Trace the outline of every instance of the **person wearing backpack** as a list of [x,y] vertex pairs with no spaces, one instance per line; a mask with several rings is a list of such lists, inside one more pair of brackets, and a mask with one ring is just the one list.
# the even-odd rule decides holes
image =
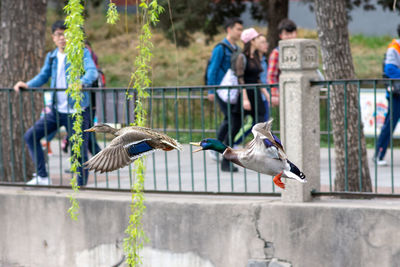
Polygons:
[[[240,36],[243,29],[243,22],[238,18],[231,18],[225,24],[225,29],[227,34],[223,41],[216,45],[212,53],[206,72],[206,84],[216,86],[220,85],[226,73],[231,66],[231,56],[240,49],[236,44],[240,40]],[[217,134],[217,139],[223,142],[225,140],[229,140],[229,136],[228,129],[229,131],[228,118],[228,104],[221,99],[218,95],[214,96],[214,90],[209,90],[208,95],[208,99],[212,101],[216,100],[224,116],[224,118],[219,127]],[[221,166],[222,171],[230,171],[229,161],[225,162],[222,159]],[[239,170],[234,166],[231,171],[237,172]],[[216,155],[211,155],[213,159],[217,160],[218,154]],[[227,142],[226,145],[230,145]]]
[[[387,90],[386,97],[388,101],[388,110],[386,114],[384,124],[381,130],[376,147],[375,154],[373,159],[374,163],[376,161],[378,166],[384,166],[388,164],[384,159],[386,152],[390,139],[390,132],[394,130],[400,118],[400,81],[398,82],[393,82],[391,87],[388,85]],[[397,39],[393,39],[389,45],[385,55],[383,66],[383,77],[391,79],[400,79],[400,39]],[[397,30],[398,36],[400,37],[400,25],[398,25]],[[390,99],[390,91],[392,91],[392,99]],[[391,120],[391,112],[392,114],[392,123]],[[392,100],[392,103],[389,101]]]

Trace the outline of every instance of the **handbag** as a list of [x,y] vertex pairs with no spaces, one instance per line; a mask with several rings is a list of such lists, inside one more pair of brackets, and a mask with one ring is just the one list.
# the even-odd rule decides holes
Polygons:
[[[220,89],[216,91],[218,95],[221,99],[222,100],[227,103],[236,104],[238,100],[239,93],[239,89]],[[238,85],[238,79],[237,77],[234,73],[232,69],[228,69],[228,70],[225,74],[220,84],[222,86],[233,86]]]

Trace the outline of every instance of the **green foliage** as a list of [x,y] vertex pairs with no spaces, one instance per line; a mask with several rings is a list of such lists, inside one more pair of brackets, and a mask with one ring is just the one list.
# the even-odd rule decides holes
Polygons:
[[353,45],[361,45],[367,48],[371,49],[375,49],[383,47],[387,47],[393,38],[393,37],[387,35],[383,36],[368,36],[361,34],[357,34],[355,35],[351,35],[350,38],[350,43]]
[[201,31],[207,34],[207,41],[212,40],[214,36],[219,33],[219,28],[227,18],[235,17],[239,17],[241,13],[245,10],[245,6],[242,2],[242,0],[234,1],[229,0],[211,1],[185,0],[161,0],[160,5],[171,12],[166,12],[160,15],[160,26],[169,40],[176,41],[177,46],[188,47],[193,39],[192,35],[194,32]]
[[[145,90],[151,86],[150,74],[151,68],[150,63],[152,56],[152,51],[153,45],[151,41],[152,35],[150,28],[151,25],[155,25],[158,21],[159,14],[163,11],[162,7],[158,5],[157,0],[148,1],[142,0],[139,6],[141,8],[140,17],[142,25],[139,37],[139,44],[137,47],[139,53],[134,62],[135,71],[131,76],[131,81],[129,86],[133,91],[137,93],[137,98],[135,108],[135,124],[139,126],[146,126],[146,111],[143,104],[145,99],[150,94]],[[144,190],[144,179],[145,167],[143,158],[139,158],[135,163],[135,182],[132,189],[132,197],[131,210],[132,214],[130,215],[129,224],[125,232],[127,236],[124,240],[124,250],[127,256],[127,262],[129,266],[137,266],[141,264],[141,259],[139,252],[143,247],[146,238],[141,221],[145,210],[143,188]],[[132,96],[127,89],[127,95],[128,99],[132,99],[133,95]]]
[[80,165],[79,159],[81,156],[81,151],[80,149],[83,142],[82,133],[82,108],[80,104],[83,96],[81,89],[81,85],[80,78],[84,71],[83,64],[84,42],[83,26],[84,20],[82,13],[83,11],[83,7],[80,0],[70,0],[64,9],[68,16],[65,20],[68,29],[65,32],[66,42],[65,53],[70,65],[68,72],[68,88],[66,92],[75,102],[74,107],[75,111],[73,115],[75,119],[73,126],[74,133],[71,137],[72,147],[73,154],[70,159],[71,163],[71,170],[73,173],[73,178],[70,183],[75,193],[70,196],[71,207],[68,211],[72,219],[77,220],[77,216],[79,208],[79,204],[74,196],[78,191],[79,187],[77,184],[77,169]]
[[119,17],[115,3],[114,2],[113,4],[111,0],[110,1],[107,12],[107,23],[111,24],[115,24],[119,19]]

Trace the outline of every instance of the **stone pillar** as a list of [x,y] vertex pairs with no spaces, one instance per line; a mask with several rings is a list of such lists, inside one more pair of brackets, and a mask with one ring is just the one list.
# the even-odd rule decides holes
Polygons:
[[310,80],[319,80],[317,72],[319,60],[319,48],[318,41],[305,39],[293,39],[279,41],[279,65],[281,72],[279,80],[280,102],[280,136],[288,158],[306,175],[308,182],[303,183],[290,179],[286,179],[286,188],[282,193],[282,200],[286,202],[302,202],[311,200],[311,191],[315,189],[319,190],[320,186],[320,129],[319,106],[319,87],[310,87]]

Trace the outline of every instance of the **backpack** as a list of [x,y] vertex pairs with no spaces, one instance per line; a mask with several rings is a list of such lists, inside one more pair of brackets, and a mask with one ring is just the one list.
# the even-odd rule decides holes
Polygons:
[[102,88],[106,87],[106,79],[105,75],[102,71],[98,63],[98,59],[97,56],[91,47],[87,42],[85,46],[88,49],[95,64],[98,72],[98,76],[96,80],[92,83],[91,87],[96,88]]
[[[216,46],[221,45],[225,48],[229,49],[232,53],[231,58],[231,70],[233,65],[234,66],[236,62],[236,60],[241,51],[240,47],[239,47],[235,50],[229,45],[223,42],[219,42],[214,48],[214,50]],[[208,85],[208,81],[207,76],[209,66],[211,61],[211,56],[207,63],[205,70],[204,77],[204,84],[207,85]],[[223,51],[225,52],[225,50]],[[225,53],[224,54],[225,57]]]
[[[390,83],[386,82],[385,85],[386,86],[388,91],[392,90],[393,96],[400,96],[400,82],[392,82],[392,88],[390,88]],[[382,78],[386,78],[390,79],[386,74],[384,68],[385,68],[386,54],[385,52],[384,57],[382,64]]]

